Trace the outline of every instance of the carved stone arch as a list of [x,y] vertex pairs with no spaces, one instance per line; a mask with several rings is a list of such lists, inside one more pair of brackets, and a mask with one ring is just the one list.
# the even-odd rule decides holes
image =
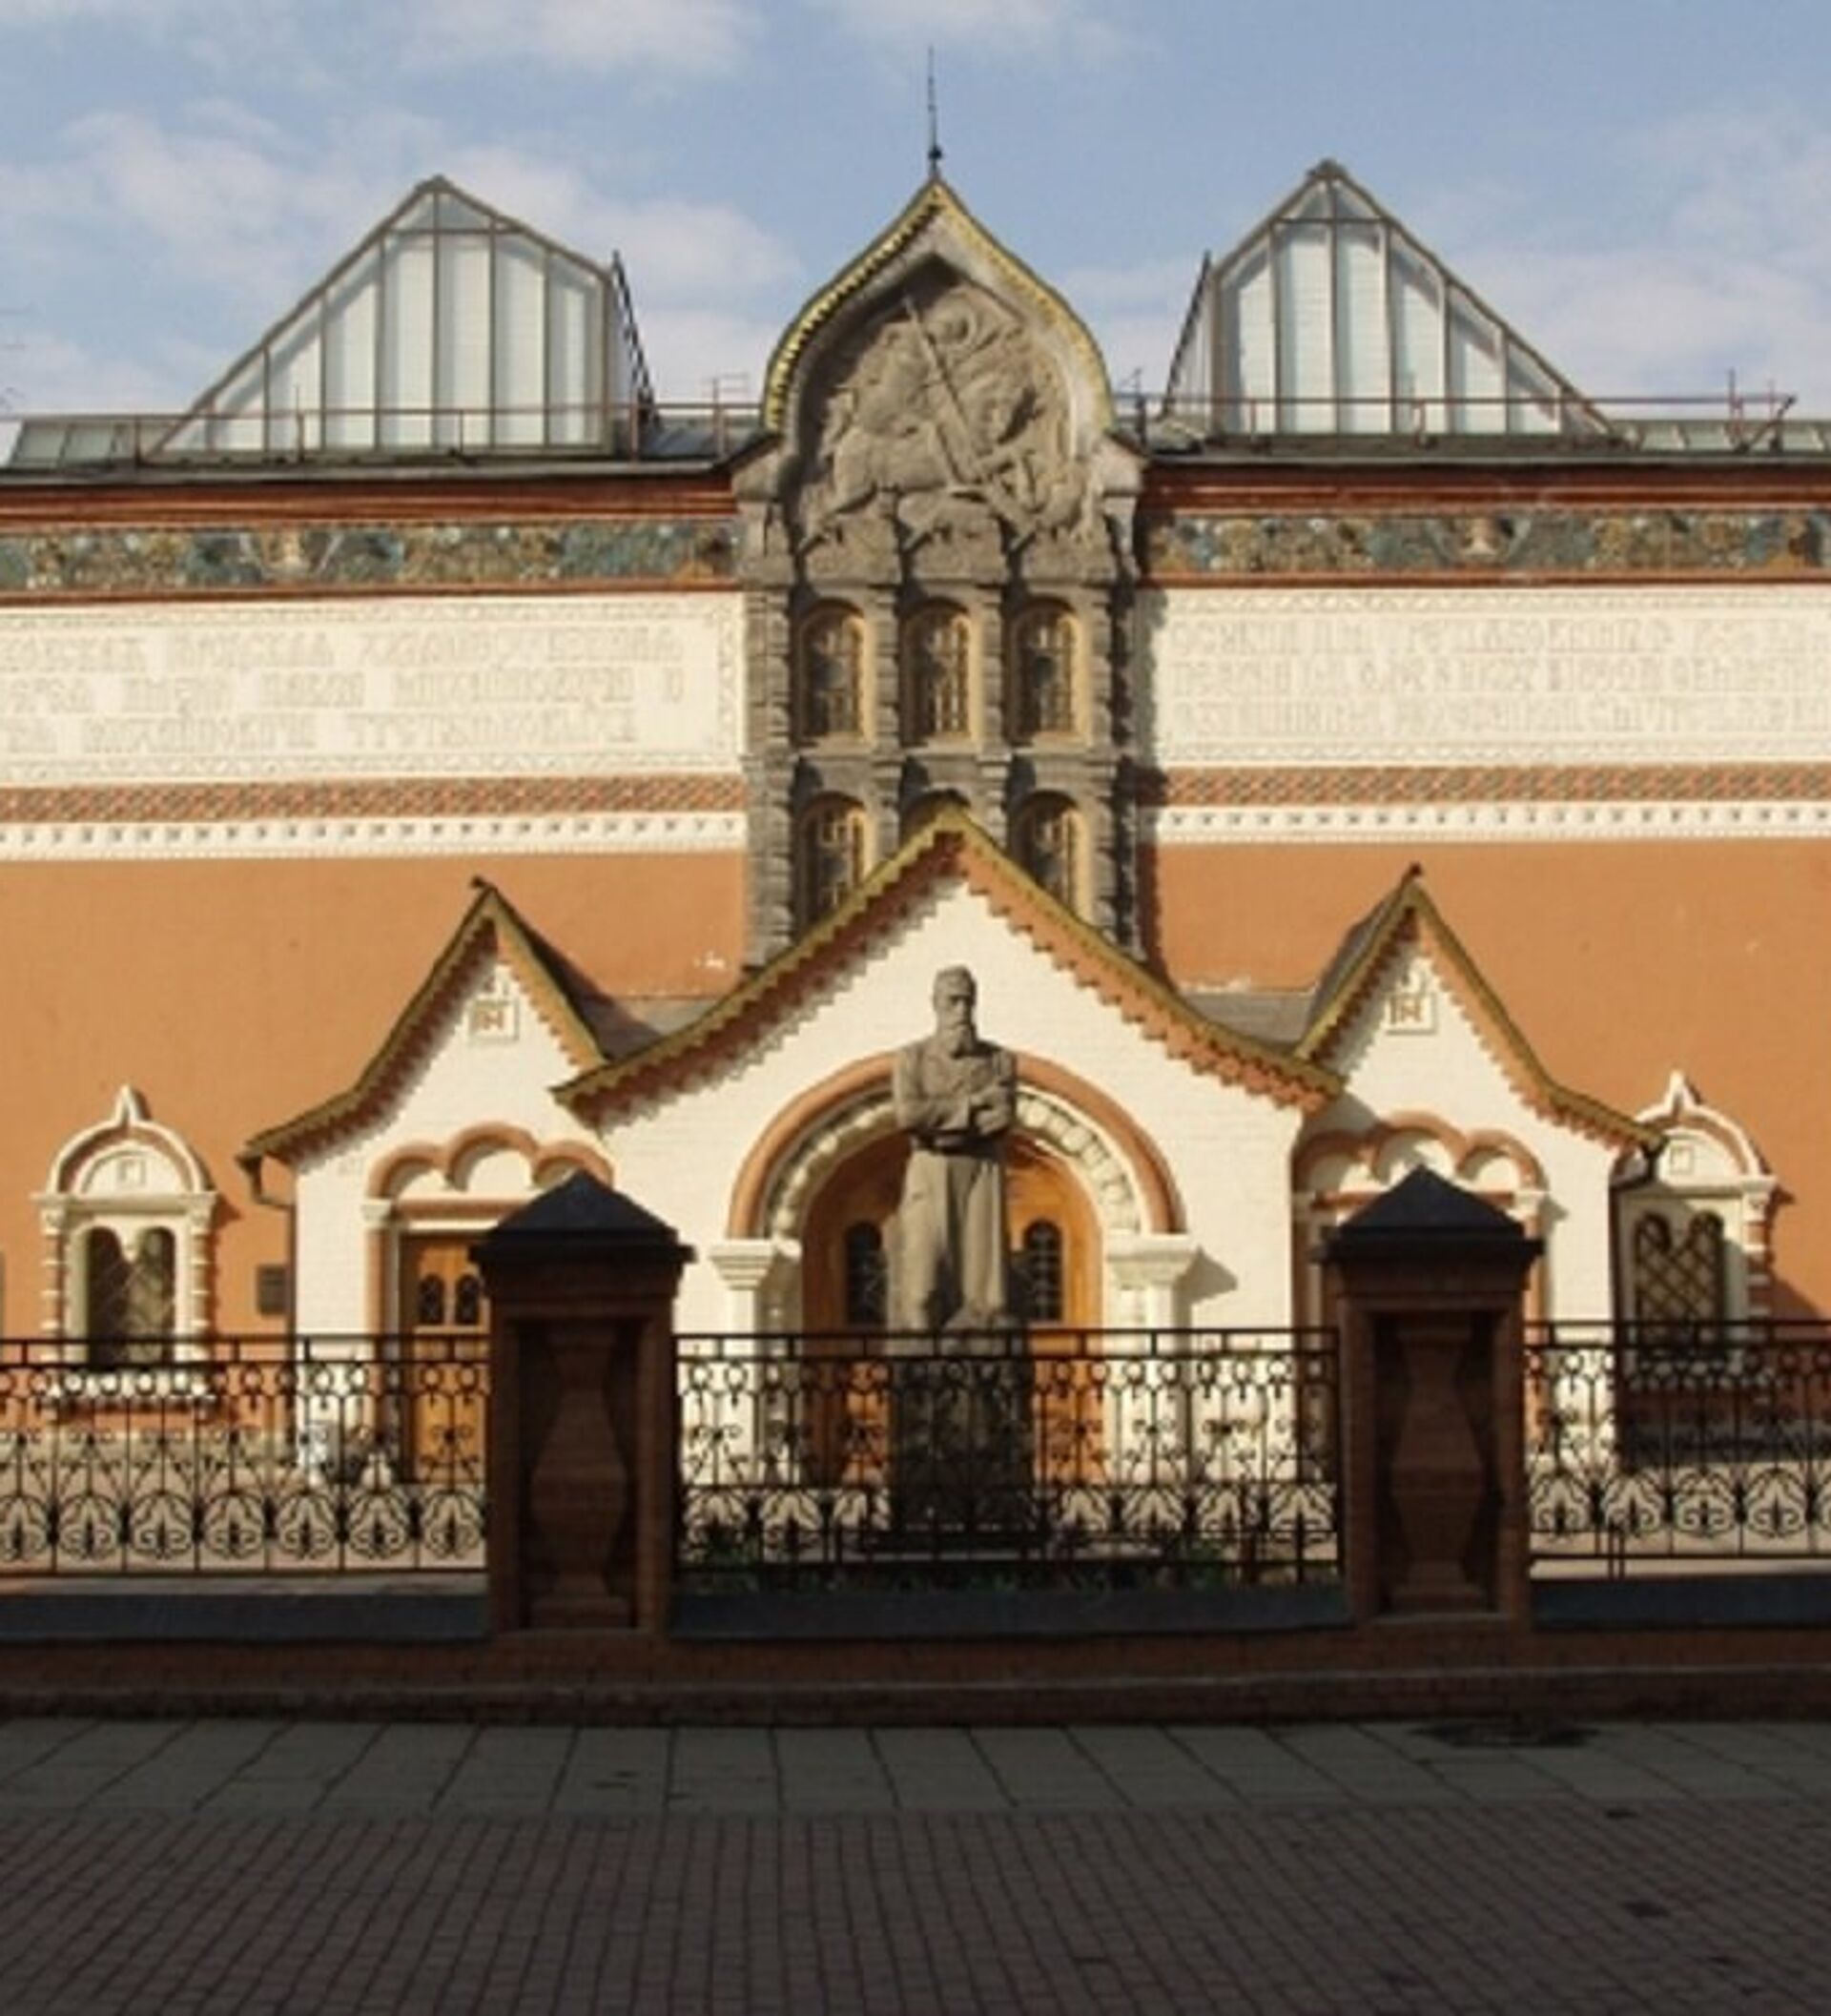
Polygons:
[[[727,1216],[728,1236],[733,1240],[795,1239],[812,1191],[846,1158],[896,1129],[891,1092],[892,1057],[884,1053],[843,1068],[792,1101],[758,1139],[737,1173]],[[1183,1230],[1182,1203],[1160,1152],[1117,1103],[1058,1065],[1019,1055],[1018,1118],[1021,1129],[1079,1173],[1106,1229],[1117,1234],[1171,1234]]]

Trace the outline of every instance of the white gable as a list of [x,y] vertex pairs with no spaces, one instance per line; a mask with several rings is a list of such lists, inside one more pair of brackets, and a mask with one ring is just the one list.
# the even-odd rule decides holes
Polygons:
[[1300,1110],[1191,1069],[1062,967],[970,887],[950,883],[903,918],[852,970],[836,971],[824,993],[710,1079],[607,1123],[605,1147],[627,1192],[673,1225],[703,1257],[684,1284],[680,1321],[688,1327],[718,1327],[728,1313],[721,1285],[703,1256],[725,1235],[736,1181],[753,1146],[792,1103],[849,1064],[885,1055],[932,1031],[931,989],[937,970],[963,963],[978,981],[978,1026],[988,1039],[1047,1061],[1098,1088],[1152,1142],[1172,1174],[1203,1257],[1188,1279],[1197,1320],[1275,1324],[1289,1321],[1288,1168]]
[[298,1259],[298,1323],[304,1333],[355,1332],[372,1326],[363,1240],[406,1202],[421,1206],[455,1197],[511,1207],[534,1195],[534,1171],[527,1155],[504,1144],[520,1142],[540,1145],[578,1138],[581,1130],[550,1091],[577,1068],[508,962],[492,954],[479,954],[449,1006],[422,1044],[384,1110],[367,1125],[344,1135],[329,1150],[300,1158],[296,1185]]
[[[1551,1207],[1546,1226],[1550,1310],[1591,1316],[1610,1306],[1609,1194],[1616,1149],[1540,1111],[1521,1095],[1466,1008],[1453,979],[1425,947],[1409,942],[1397,947],[1330,1047],[1328,1060],[1347,1081],[1343,1096],[1307,1126],[1308,1135],[1356,1137],[1377,1128],[1389,1133],[1370,1176],[1389,1184],[1420,1162],[1463,1183],[1480,1183],[1489,1173],[1511,1183],[1516,1177],[1517,1156],[1477,1146],[1458,1166],[1450,1166],[1432,1121],[1462,1142],[1484,1136],[1517,1144],[1541,1171]],[[1331,1186],[1328,1168],[1312,1171],[1312,1188]]]

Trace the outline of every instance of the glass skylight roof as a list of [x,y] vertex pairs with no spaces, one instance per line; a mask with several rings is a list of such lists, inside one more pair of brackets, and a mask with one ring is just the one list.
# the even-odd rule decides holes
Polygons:
[[1591,403],[1335,163],[1325,162],[1232,253],[1204,264],[1172,369],[1165,411],[1205,436],[1298,434],[1414,436],[1594,434],[1608,431]]
[[611,446],[649,401],[648,382],[620,266],[591,263],[438,179],[423,183],[216,383],[155,446],[168,454],[349,454]]

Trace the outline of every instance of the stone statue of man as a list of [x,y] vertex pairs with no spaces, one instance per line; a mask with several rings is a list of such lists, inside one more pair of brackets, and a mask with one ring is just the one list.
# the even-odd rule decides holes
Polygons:
[[968,1331],[1002,1327],[1010,1323],[1004,1222],[1004,1139],[1015,1119],[1016,1067],[1010,1053],[980,1039],[975,1026],[976,982],[967,968],[954,967],[939,972],[934,984],[935,1034],[904,1047],[895,1064],[894,1092],[896,1119],[910,1137],[910,1151],[896,1224],[894,1326],[910,1331]]

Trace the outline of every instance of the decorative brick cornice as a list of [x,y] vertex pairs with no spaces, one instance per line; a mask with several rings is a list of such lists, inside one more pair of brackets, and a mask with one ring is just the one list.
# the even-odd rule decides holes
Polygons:
[[592,778],[416,778],[261,783],[160,783],[72,788],[0,788],[0,823],[93,824],[156,822],[240,822],[279,819],[384,819],[615,813],[742,812],[744,800],[741,777],[687,773]]
[[1165,809],[1304,805],[1384,805],[1525,803],[1800,801],[1831,798],[1831,763],[1739,764],[1714,765],[1318,767],[1179,769],[1140,772],[1140,804]]

